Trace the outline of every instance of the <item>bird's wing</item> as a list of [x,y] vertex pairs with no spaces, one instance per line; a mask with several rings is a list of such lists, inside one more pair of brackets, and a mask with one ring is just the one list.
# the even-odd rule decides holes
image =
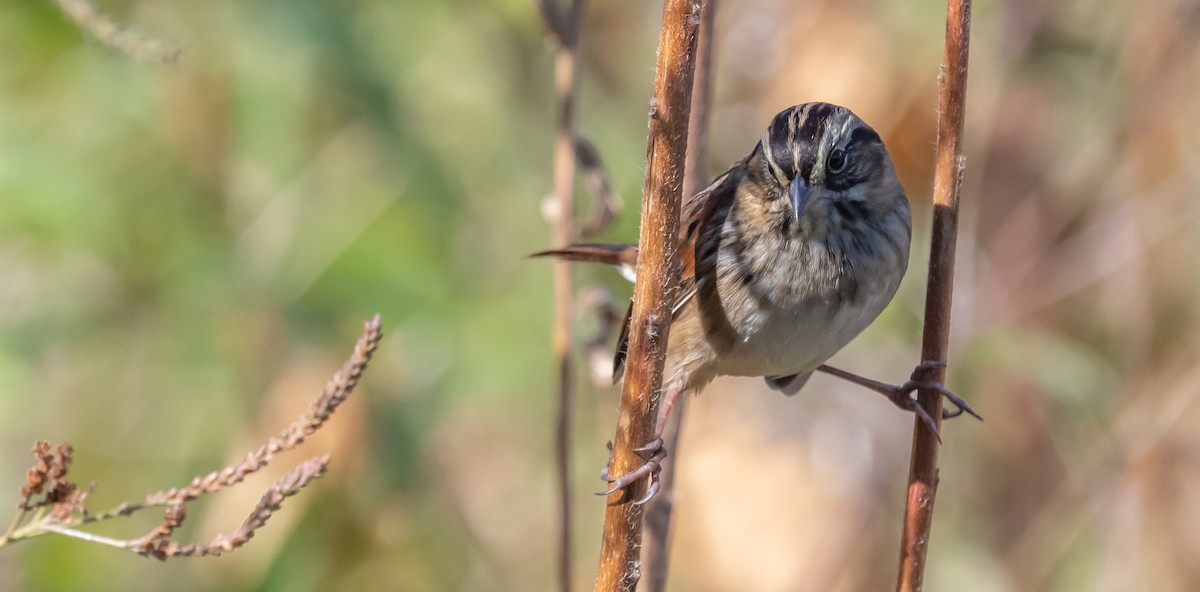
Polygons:
[[697,287],[697,261],[701,259],[699,251],[702,246],[707,245],[716,248],[721,230],[711,228],[714,218],[723,216],[734,199],[742,168],[739,164],[714,180],[708,187],[685,201],[683,215],[681,219],[681,235],[677,255],[682,263],[680,288],[672,310],[675,314],[695,295]]
[[[723,216],[733,202],[744,165],[740,163],[715,180],[706,189],[687,199],[684,204],[680,242],[676,255],[681,265],[680,285],[676,291],[672,308],[672,317],[676,318],[686,304],[698,294],[698,288],[711,286],[715,294],[715,281],[702,281],[705,276],[715,280],[715,256],[711,258],[714,264],[708,267],[701,259],[700,250],[710,243],[715,250],[720,233],[719,228],[714,232],[704,232],[718,215]],[[632,309],[631,302],[618,340],[614,358],[614,383],[622,376],[626,361]],[[703,274],[698,282],[697,269]]]
[[[744,172],[744,160],[716,179],[706,189],[685,200],[677,255],[681,268],[681,279],[672,308],[672,315],[676,317],[686,304],[699,293],[715,296],[715,250],[719,244],[720,228],[708,230],[717,217],[723,218],[736,195],[736,190]],[[636,266],[638,247],[633,244],[586,243],[569,245],[565,247],[534,253],[532,257],[550,256],[571,261],[598,263],[617,266],[630,278]],[[621,378],[627,355],[632,307],[632,301],[624,318],[614,358],[614,383]],[[715,249],[706,256],[701,254],[701,249]],[[701,281],[697,281],[697,271],[701,274]],[[723,313],[719,316],[728,325]],[[705,281],[711,277],[714,281]]]

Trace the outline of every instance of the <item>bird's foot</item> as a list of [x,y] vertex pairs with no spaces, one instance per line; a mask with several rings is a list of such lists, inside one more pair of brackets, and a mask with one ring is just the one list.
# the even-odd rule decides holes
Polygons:
[[939,381],[929,378],[931,370],[944,367],[944,363],[924,359],[914,370],[909,380],[900,386],[886,385],[886,389],[880,391],[896,405],[902,409],[916,413],[938,438],[940,443],[940,435],[937,424],[916,398],[916,393],[921,390],[929,390],[937,393],[953,405],[953,409],[942,409],[942,419],[950,419],[966,413],[982,421],[982,417],[975,412],[966,401],[948,389]]
[[662,437],[656,437],[644,446],[632,450],[646,460],[643,464],[626,474],[615,478],[611,476],[610,471],[613,460],[613,451],[612,442],[607,443],[610,455],[608,466],[601,473],[601,479],[609,483],[610,487],[606,490],[596,494],[606,496],[616,491],[625,489],[642,478],[649,477],[650,481],[644,495],[633,503],[640,506],[646,503],[659,491],[662,462],[667,456]]
[[953,405],[953,409],[942,409],[942,419],[949,419],[966,413],[978,419],[983,420],[963,399],[948,389],[939,381],[930,378],[930,372],[946,365],[938,361],[923,360],[913,371],[910,380],[899,386],[886,383],[867,378],[829,366],[821,365],[820,370],[882,394],[900,409],[916,413],[940,440],[940,435],[937,423],[918,402],[914,394],[923,389],[938,393]]

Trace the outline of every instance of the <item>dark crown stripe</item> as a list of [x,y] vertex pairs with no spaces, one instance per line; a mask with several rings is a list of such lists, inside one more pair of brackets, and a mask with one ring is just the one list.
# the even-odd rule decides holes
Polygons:
[[796,139],[811,143],[817,143],[820,139],[826,125],[836,112],[836,107],[826,103],[808,103],[803,113],[804,117],[797,129]]
[[859,143],[863,144],[874,143],[878,143],[882,144],[882,140],[876,131],[866,126],[859,126],[851,133],[850,137],[849,144],[854,144]]

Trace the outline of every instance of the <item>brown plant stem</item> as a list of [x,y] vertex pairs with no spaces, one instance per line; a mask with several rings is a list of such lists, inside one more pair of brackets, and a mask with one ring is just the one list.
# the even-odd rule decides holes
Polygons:
[[[945,380],[952,298],[959,201],[964,164],[962,143],[965,115],[965,102],[969,48],[971,0],[948,0],[945,50],[939,78],[938,123],[933,201],[934,209],[922,352],[922,360],[927,362],[919,368],[925,380],[940,383]],[[897,592],[915,592],[922,590],[937,486],[939,441],[936,434],[918,417],[915,422],[901,549],[901,558],[897,586]],[[940,426],[942,412],[942,395],[927,389],[920,389],[917,401]]]
[[[690,0],[664,0],[653,100],[650,111],[646,175],[643,192],[637,278],[635,283],[626,368],[614,448],[611,475],[627,474],[645,461],[631,449],[646,444],[652,437],[661,394],[663,368],[669,334],[671,297],[679,282],[679,268],[675,265],[684,168],[695,63],[695,50],[700,19],[699,4]],[[596,590],[633,592],[641,573],[639,557],[642,529],[642,507],[629,503],[643,495],[647,483],[643,480],[608,497]]]
[[[566,245],[575,241],[577,234],[573,218],[576,153],[575,107],[577,82],[577,52],[584,0],[570,0],[564,12],[557,0],[542,0],[540,4],[548,27],[558,42],[555,58],[555,89],[558,102],[553,161],[553,215],[550,219],[553,245]],[[561,261],[554,264],[554,315],[552,337],[558,380],[558,406],[555,423],[555,455],[557,475],[556,487],[559,504],[558,563],[559,590],[569,592],[572,587],[572,540],[570,470],[571,419],[573,406],[573,375],[571,355],[572,325],[574,312],[572,279],[568,262]]]
[[[678,398],[663,435],[665,448],[670,454],[663,462],[660,478],[661,490],[647,505],[645,512],[646,530],[642,556],[646,575],[644,590],[648,592],[663,592],[668,578],[673,515],[675,474],[680,452],[679,442],[683,419],[686,413],[689,399],[686,395]],[[701,20],[696,52],[696,65],[682,196],[691,196],[703,189],[707,180],[707,143],[713,88],[714,26],[718,0],[701,0]]]

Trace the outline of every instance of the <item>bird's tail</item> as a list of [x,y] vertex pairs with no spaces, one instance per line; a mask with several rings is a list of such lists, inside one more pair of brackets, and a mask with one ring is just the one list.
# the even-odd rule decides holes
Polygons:
[[[543,251],[531,254],[530,257],[553,257],[570,261],[597,263],[615,266],[624,277],[632,282],[635,278],[638,249],[635,244],[583,243],[569,245],[563,248]],[[630,319],[632,304],[627,310],[618,341],[618,346],[615,354],[613,379],[614,383],[620,379],[624,369],[628,340]]]
[[636,265],[638,249],[634,244],[581,243],[570,245],[560,249],[553,249],[534,253],[529,257],[553,257],[570,261],[596,263],[616,266],[623,275],[632,281]]

